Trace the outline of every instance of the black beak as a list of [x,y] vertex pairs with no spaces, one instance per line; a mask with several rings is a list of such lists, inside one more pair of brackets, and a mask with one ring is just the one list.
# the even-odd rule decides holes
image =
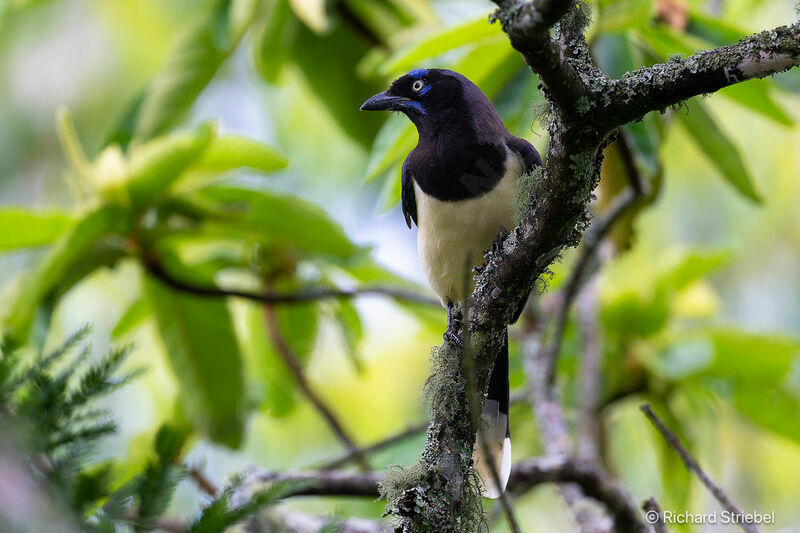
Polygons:
[[368,110],[399,110],[403,103],[409,99],[392,95],[388,91],[384,91],[373,96],[363,103],[360,108],[361,111]]

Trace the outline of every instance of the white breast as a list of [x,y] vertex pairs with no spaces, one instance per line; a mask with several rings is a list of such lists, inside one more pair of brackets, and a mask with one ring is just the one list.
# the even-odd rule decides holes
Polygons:
[[491,190],[478,198],[448,202],[435,199],[422,192],[418,185],[414,182],[418,228],[418,250],[423,271],[431,287],[439,297],[443,306],[447,306],[448,301],[461,301],[471,292],[473,284],[472,268],[483,263],[483,253],[488,250],[498,234],[501,225],[510,231],[515,224],[513,205],[523,168],[522,160],[514,153],[509,151],[506,171],[500,182]]

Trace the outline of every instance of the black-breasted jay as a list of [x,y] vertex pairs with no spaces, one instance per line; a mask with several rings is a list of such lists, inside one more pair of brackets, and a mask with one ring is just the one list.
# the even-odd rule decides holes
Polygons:
[[[501,227],[511,230],[515,225],[513,204],[522,175],[541,165],[541,157],[531,144],[509,132],[491,103],[478,87],[461,74],[442,69],[416,69],[394,81],[389,89],[370,98],[361,106],[361,110],[391,110],[403,112],[415,125],[420,139],[402,165],[402,210],[409,228],[412,220],[418,227],[418,249],[421,265],[428,282],[450,314],[453,304],[467,299],[472,289],[472,269],[483,262],[483,255],[497,237]],[[509,422],[508,335],[497,357],[491,375],[482,415],[490,420],[490,427],[485,433],[502,484],[497,488],[480,453],[475,453],[476,463],[486,486],[484,495],[496,498],[505,488],[511,469],[511,456]],[[519,304],[518,315],[525,302]]]

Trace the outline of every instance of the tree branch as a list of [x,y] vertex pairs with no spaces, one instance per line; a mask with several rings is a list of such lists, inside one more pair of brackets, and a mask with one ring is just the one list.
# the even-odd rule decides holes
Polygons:
[[569,0],[540,0],[521,4],[495,0],[500,9],[493,15],[493,20],[499,20],[510,39],[512,46],[519,51],[532,71],[538,75],[549,96],[557,106],[563,110],[570,109],[573,105],[585,92],[585,85],[574,66],[568,60],[567,51],[551,38],[549,31],[575,4]]
[[273,292],[253,292],[234,289],[225,289],[217,287],[202,286],[180,279],[167,271],[159,261],[151,254],[145,253],[142,257],[142,263],[149,273],[174,289],[205,297],[235,297],[272,305],[287,305],[307,303],[313,301],[329,299],[350,299],[362,296],[373,295],[384,295],[396,300],[440,307],[439,301],[424,295],[401,289],[389,287],[362,287],[351,289],[311,288],[300,291],[283,293]]
[[751,79],[766,77],[800,65],[800,22],[761,32],[740,40],[737,44],[697,53],[686,58],[643,68],[612,81],[606,91],[609,105],[599,111],[612,121],[612,127],[639,119],[647,112],[661,110],[694,96],[711,93],[728,86]]
[[[380,451],[404,440],[424,432],[428,426],[428,421],[424,421],[411,426],[399,432],[373,444],[359,449],[360,455],[365,456]],[[325,463],[319,468],[322,470],[331,470],[339,468],[356,459],[359,454],[349,451],[340,456]]]
[[[509,480],[507,490],[519,494],[545,483],[573,482],[579,485],[587,495],[603,503],[618,520],[618,525],[622,531],[646,531],[647,529],[640,517],[640,513],[625,490],[604,471],[592,462],[571,458],[548,459],[533,458],[523,461],[513,466]],[[243,489],[261,483],[289,482],[298,486],[296,491],[288,493],[285,497],[298,496],[347,496],[378,497],[378,485],[383,476],[376,472],[348,472],[323,470],[295,472],[256,471],[249,475]]]
[[336,416],[323,400],[315,392],[306,378],[301,365],[284,338],[279,326],[273,306],[265,306],[266,321],[271,340],[295,379],[302,392],[322,416],[332,431],[346,447],[348,451],[356,456],[356,460],[362,469],[369,471],[370,467],[366,458],[344,429]]
[[654,533],[669,533],[665,523],[662,510],[655,498],[651,497],[642,503],[642,509],[645,511],[648,523],[650,523]]
[[[664,423],[655,413],[652,409],[649,404],[641,404],[640,409],[647,417],[656,428],[668,444],[677,452],[687,469],[694,473],[712,494],[716,499],[726,510],[739,517],[744,517],[743,513],[730,499],[727,495],[704,471],[682,444],[677,436],[668,429]],[[759,529],[754,525],[743,521],[740,525],[743,529],[749,533],[757,533]]]

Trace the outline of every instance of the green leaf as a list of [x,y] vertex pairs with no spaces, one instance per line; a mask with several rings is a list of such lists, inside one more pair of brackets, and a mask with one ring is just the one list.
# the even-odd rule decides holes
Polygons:
[[297,17],[310,29],[317,33],[323,33],[329,28],[329,21],[326,13],[325,4],[325,0],[289,0],[289,4]]
[[720,94],[724,95],[738,103],[767,117],[782,125],[790,126],[794,124],[793,120],[783,109],[780,105],[773,100],[770,93],[770,89],[772,85],[768,80],[762,79],[756,79],[736,84],[727,87],[720,90]]
[[787,378],[796,362],[800,361],[800,342],[790,337],[775,335],[757,334],[729,329],[720,329],[709,332],[715,351],[715,356],[709,368],[705,370],[706,374],[735,380],[752,385],[759,383],[767,387],[776,387]]
[[222,172],[239,168],[247,168],[267,173],[287,167],[289,162],[285,155],[276,149],[258,141],[238,136],[221,136],[212,140],[208,147],[198,159],[193,163],[192,168],[198,170],[214,172]]
[[364,365],[359,353],[359,344],[363,336],[363,327],[359,313],[355,305],[351,300],[340,299],[335,301],[331,305],[334,317],[342,333],[347,349],[347,353],[355,369],[359,373],[363,371]]
[[[264,241],[313,253],[344,259],[350,258],[361,250],[347,238],[340,225],[334,221],[319,207],[293,196],[261,190],[222,185],[211,185],[186,196],[195,206],[204,211],[208,221],[204,227],[212,232],[251,238],[258,242]],[[215,226],[211,221],[220,223]]]
[[123,201],[130,201],[135,208],[147,207],[161,196],[200,155],[207,149],[215,135],[215,127],[209,123],[198,127],[194,132],[172,135],[159,138],[137,147],[131,152],[129,171],[123,179],[124,195]]
[[294,16],[287,0],[275,0],[267,5],[263,26],[260,30],[253,52],[255,65],[261,75],[270,83],[276,83],[292,51],[299,24],[298,19]]
[[150,310],[144,298],[137,298],[124,312],[112,330],[111,335],[112,339],[117,340],[141,325],[150,314]]
[[637,64],[634,58],[633,52],[633,48],[628,31],[616,31],[614,32],[603,32],[592,42],[592,52],[597,61],[600,68],[609,76],[615,78],[619,78],[627,72],[631,72],[637,68]]
[[426,38],[414,41],[412,45],[395,54],[382,64],[378,73],[385,76],[407,71],[422,61],[426,60],[467,44],[480,42],[484,39],[503,34],[499,24],[489,24],[485,16],[474,20],[444,29]]
[[135,139],[146,140],[164,133],[179,123],[197,98],[214,76],[222,63],[236,48],[243,33],[255,11],[256,3],[224,0],[215,0],[208,12],[201,15],[179,35],[162,71],[149,86],[138,116]]
[[404,116],[397,114],[389,117],[376,135],[367,164],[365,183],[370,182],[376,178],[381,176],[386,172],[398,161],[405,157],[414,147],[417,141],[417,133],[413,124]]
[[149,276],[145,276],[145,288],[168,359],[181,390],[181,402],[189,419],[194,426],[213,440],[234,448],[240,445],[243,433],[244,424],[240,410],[244,394],[244,387],[240,352],[227,303],[224,299],[202,297],[186,293],[177,292]]
[[101,206],[77,219],[58,239],[45,257],[34,270],[22,279],[5,303],[2,323],[4,331],[14,340],[24,343],[27,339],[35,313],[47,300],[57,292],[63,293],[79,280],[98,267],[115,260],[121,255],[124,244],[123,239],[130,229],[130,222],[127,211],[117,206]]
[[760,426],[781,436],[800,442],[800,398],[782,389],[776,388],[766,388],[759,384],[736,383],[733,393],[734,404],[738,411]]
[[696,11],[692,11],[689,20],[686,32],[691,34],[706,41],[715,47],[719,47],[734,44],[747,33],[716,18],[706,16]]
[[688,113],[681,112],[677,113],[678,121],[682,123],[686,130],[709,160],[718,170],[726,181],[744,196],[756,203],[761,203],[761,198],[754,185],[751,177],[745,166],[737,148],[733,143],[717,125],[704,104],[694,98],[686,102]]
[[13,250],[23,248],[42,246],[53,243],[69,226],[71,221],[71,215],[65,212],[56,210],[34,211],[19,207],[9,207],[0,210],[0,251]]
[[268,506],[277,502],[287,495],[305,485],[297,483],[281,482],[270,484],[267,488],[259,490],[249,496],[245,503],[237,507],[233,506],[232,497],[240,483],[236,482],[205,507],[199,517],[193,521],[189,529],[189,533],[215,533],[226,531],[249,516]]

